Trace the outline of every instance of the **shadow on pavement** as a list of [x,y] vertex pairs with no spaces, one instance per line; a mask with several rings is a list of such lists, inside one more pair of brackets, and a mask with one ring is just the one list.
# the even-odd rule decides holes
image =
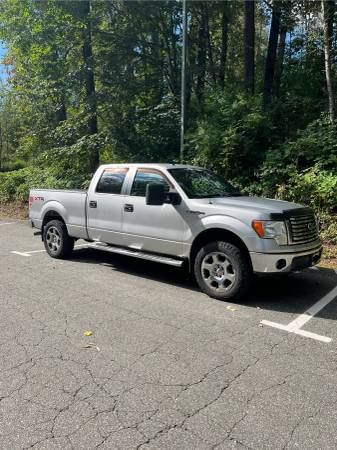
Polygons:
[[[259,307],[264,310],[277,311],[296,314],[301,314],[334,289],[337,285],[337,274],[333,269],[319,268],[312,268],[283,277],[260,277],[256,280],[251,297],[241,303],[248,306]],[[332,320],[337,320],[337,294],[336,299],[331,302],[336,304],[334,308],[329,308],[329,315],[325,314],[326,308],[322,310],[315,316]]]
[[[269,276],[255,277],[251,292],[246,298],[238,302],[244,306],[254,308],[259,307],[265,310],[277,311],[297,314],[301,314],[337,286],[337,273],[333,269],[321,268],[312,268],[299,273],[294,273],[284,276]],[[185,270],[157,263],[96,250],[88,248],[84,248],[75,251],[71,260],[75,262],[108,266],[113,270],[134,276],[144,278],[190,290],[200,292],[197,285]],[[325,314],[324,309],[315,316],[337,321],[337,298],[335,299],[336,306],[329,309],[329,313]]]

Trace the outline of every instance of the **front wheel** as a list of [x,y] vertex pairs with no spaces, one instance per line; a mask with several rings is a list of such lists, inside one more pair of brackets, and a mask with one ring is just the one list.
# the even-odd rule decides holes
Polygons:
[[252,280],[252,271],[250,263],[243,251],[234,245],[228,242],[216,241],[208,244],[201,248],[196,257],[194,265],[194,274],[199,286],[203,292],[212,297],[221,300],[227,300],[234,301],[244,296],[250,287]]
[[54,258],[61,259],[69,257],[73,250],[74,246],[74,239],[68,235],[67,229],[65,224],[58,220],[52,220],[45,225],[43,235],[43,239],[45,248],[47,252],[50,256]]

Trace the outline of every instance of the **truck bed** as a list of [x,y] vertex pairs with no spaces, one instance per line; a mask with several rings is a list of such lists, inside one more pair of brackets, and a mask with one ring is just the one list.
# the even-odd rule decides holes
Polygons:
[[30,217],[35,226],[41,229],[42,223],[42,218],[50,211],[54,210],[61,211],[65,222],[67,226],[68,232],[71,236],[85,238],[87,237],[86,226],[86,210],[87,190],[48,189],[32,189],[30,192],[29,200],[31,204],[30,211]]
[[61,192],[70,193],[74,192],[77,193],[87,193],[87,190],[83,189],[33,189],[29,192]]

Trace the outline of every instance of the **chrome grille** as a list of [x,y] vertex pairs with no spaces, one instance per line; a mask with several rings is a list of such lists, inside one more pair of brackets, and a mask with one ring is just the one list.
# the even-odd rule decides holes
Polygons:
[[289,218],[288,224],[290,243],[294,245],[299,244],[308,243],[317,240],[319,236],[318,233],[318,226],[315,217],[313,213],[308,213],[301,215],[297,215]]

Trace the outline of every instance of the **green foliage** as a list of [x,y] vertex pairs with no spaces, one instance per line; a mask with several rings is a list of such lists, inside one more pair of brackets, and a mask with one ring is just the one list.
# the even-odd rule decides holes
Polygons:
[[189,146],[194,150],[193,163],[208,167],[222,174],[227,178],[235,179],[240,183],[254,179],[254,174],[264,159],[269,144],[270,124],[262,111],[260,97],[230,96],[221,92],[216,92],[208,95],[205,101],[203,117],[197,123],[196,129],[189,133]]
[[254,182],[246,186],[242,186],[244,192],[248,194],[258,196],[273,197],[294,202],[303,205],[312,207],[318,215],[319,219],[322,239],[327,243],[337,245],[337,171],[330,171],[322,170],[319,163],[313,167],[299,172],[294,171],[293,167],[279,167],[270,173],[265,173],[258,182]]
[[[179,128],[180,114],[172,96],[168,96],[159,104],[153,107],[138,107],[124,116],[113,131],[115,142],[110,155],[110,161],[150,162],[171,162],[176,160],[179,153]],[[106,140],[111,141],[113,137],[108,135]]]
[[[280,148],[280,155],[284,165],[293,167],[297,170],[304,170],[315,165],[320,169],[325,170],[335,170],[337,166],[337,131],[336,124],[331,124],[327,117],[323,116],[309,124],[303,131],[299,131],[297,138],[286,141]],[[273,154],[269,153],[267,160],[268,165],[275,165],[275,161],[273,161]]]
[[63,179],[67,186],[72,187],[77,187],[90,177],[90,164],[88,156],[88,149],[100,148],[103,146],[104,138],[101,134],[97,134],[93,135],[85,135],[79,139],[74,144],[66,146],[52,148],[42,154],[37,160],[44,166],[50,169],[53,173],[57,173]]
[[293,138],[283,143],[276,143],[266,151],[265,159],[256,173],[256,179],[243,187],[247,193],[255,195],[263,195],[271,197],[278,195],[286,196],[290,199],[307,204],[313,205],[320,209],[333,209],[336,204],[336,197],[333,192],[335,180],[337,173],[337,132],[336,125],[329,122],[327,118],[323,117],[309,124],[307,128],[299,132],[297,138]]
[[59,178],[50,170],[42,170],[39,168],[29,167],[10,172],[4,173],[0,173],[0,202],[5,202],[17,200],[20,201],[27,201],[30,188],[63,188],[67,186],[63,179]]
[[[321,237],[325,243],[333,245],[337,245],[337,214],[332,214],[329,212],[321,212],[319,215],[319,219],[321,231]],[[334,257],[337,258],[337,250],[335,247],[335,252]]]
[[288,179],[287,184],[283,184],[278,187],[278,197],[311,206],[318,211],[328,211],[332,213],[337,213],[337,173],[334,173],[321,170],[316,166],[299,173],[296,173]]
[[[92,171],[91,156],[96,149],[103,163],[131,161],[150,161],[175,162],[179,159],[180,118],[181,30],[181,2],[177,0],[163,1],[121,1],[1,0],[0,5],[0,39],[8,51],[4,59],[9,82],[0,84],[0,201],[26,198],[29,187],[81,187],[87,185]],[[335,222],[328,218],[336,213],[337,127],[325,117],[327,105],[325,82],[322,34],[319,3],[299,0],[280,2],[281,22],[288,29],[283,63],[277,58],[276,62],[280,83],[273,86],[272,101],[268,108],[261,107],[272,2],[255,1],[255,95],[248,95],[244,88],[244,2],[237,1],[188,1],[189,18],[187,76],[187,134],[185,140],[185,160],[212,169],[251,195],[278,197],[313,206],[319,211],[326,239],[331,240],[336,230]],[[89,32],[92,56],[83,58]],[[88,72],[93,74],[94,85],[88,95]],[[88,126],[97,113],[97,132]],[[334,90],[337,86],[336,71],[332,69]],[[336,62],[336,46],[332,46],[332,60]],[[89,6],[90,12],[85,14],[85,6]]]

